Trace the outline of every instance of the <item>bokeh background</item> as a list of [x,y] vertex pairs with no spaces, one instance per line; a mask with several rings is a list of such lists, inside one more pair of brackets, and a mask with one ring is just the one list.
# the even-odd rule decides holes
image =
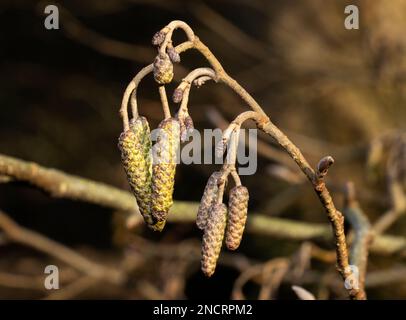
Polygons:
[[[301,1],[220,0],[216,1],[112,0],[62,1],[46,2],[23,0],[2,0],[0,7],[0,153],[19,158],[128,190],[117,147],[117,139],[122,129],[118,112],[124,88],[139,69],[153,61],[157,50],[151,44],[151,36],[173,19],[186,21],[223,64],[224,68],[254,96],[271,118],[300,148],[313,165],[324,155],[332,155],[337,161],[329,174],[328,182],[338,207],[343,205],[343,185],[350,180],[354,182],[361,205],[372,223],[390,207],[386,172],[388,153],[395,140],[403,139],[406,121],[406,0]],[[18,223],[74,249],[101,264],[116,266],[128,259],[137,264],[124,284],[116,285],[103,281],[92,283],[62,297],[138,299],[232,298],[235,282],[244,271],[255,265],[276,259],[296,261],[310,244],[247,233],[238,252],[226,254],[212,279],[206,279],[200,271],[198,256],[189,253],[198,251],[201,234],[194,224],[169,224],[162,234],[151,233],[144,225],[131,233],[125,230],[123,219],[109,209],[76,201],[55,199],[24,182],[0,183],[0,208]],[[257,174],[241,178],[250,191],[250,210],[270,216],[316,223],[329,223],[310,185],[302,179],[293,162],[267,137],[261,135]],[[48,256],[26,247],[2,240],[0,244],[0,298],[43,298],[53,294],[42,288],[44,265],[55,264],[61,268],[61,288],[75,282],[81,273]],[[290,265],[304,264],[300,276],[291,276],[292,267],[278,278],[277,271],[269,299],[296,299],[290,288],[292,284],[302,285],[322,299],[345,298],[333,262],[312,257]],[[199,89],[192,89],[190,106],[196,129],[215,128],[223,121],[230,121],[247,107],[225,86],[210,83]],[[402,255],[371,255],[368,267],[367,294],[374,299],[406,298],[406,272]],[[176,177],[174,200],[199,201],[208,177],[217,167],[207,165],[179,165]],[[140,110],[149,120],[152,127],[156,127],[162,117],[156,85],[150,76],[139,87]],[[187,71],[208,64],[195,52],[187,52],[175,70],[175,83],[166,89],[171,92]],[[360,30],[344,29],[344,9],[347,4],[356,4],[360,11]],[[49,4],[57,5],[60,11],[60,30],[44,29],[44,7]],[[256,299],[261,288],[261,277],[257,274],[243,287],[246,298]],[[393,235],[405,236],[406,220],[400,217],[387,232]],[[326,255],[334,248],[330,243],[314,241],[314,245]],[[180,31],[174,41],[182,41],[184,37]],[[404,167],[405,158],[399,158]]]

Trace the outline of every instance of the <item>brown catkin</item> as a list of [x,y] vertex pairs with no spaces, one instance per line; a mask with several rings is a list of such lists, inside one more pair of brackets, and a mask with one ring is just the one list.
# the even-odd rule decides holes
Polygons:
[[175,103],[179,103],[181,102],[183,98],[183,94],[184,90],[181,88],[176,88],[173,93],[172,98],[173,102]]
[[236,250],[239,246],[241,241],[247,218],[249,195],[248,190],[245,186],[239,185],[230,190],[229,199],[228,218],[226,230],[226,245],[229,250]]
[[190,115],[187,115],[185,119],[184,118],[184,123],[187,131],[194,130],[194,124],[193,120]]
[[181,120],[179,117],[180,129],[180,138],[182,143],[186,141],[188,138],[189,133],[193,132],[194,128],[194,126],[193,119],[189,116],[191,115],[186,114]]
[[219,255],[220,253],[225,231],[227,216],[227,208],[225,204],[219,204],[217,203],[212,206],[206,225],[204,232],[202,244],[202,253],[201,268],[204,274],[209,277],[214,273]]
[[218,180],[221,176],[221,172],[214,172],[209,178],[207,183],[199,206],[196,220],[196,224],[200,230],[204,230],[208,219],[209,212],[213,204],[217,200],[218,188]]
[[175,63],[179,63],[180,61],[180,57],[179,53],[174,49],[176,48],[170,47],[167,48],[167,53],[171,61],[171,62]]
[[136,119],[132,119],[130,125],[130,129],[122,133],[119,138],[119,148],[121,152],[121,159],[132,191],[137,201],[141,213],[145,221],[149,226],[154,224],[152,217],[150,208],[151,192],[151,157],[150,152],[151,146],[149,126],[147,120],[143,117],[139,117]]
[[152,43],[154,46],[158,46],[162,44],[165,39],[166,34],[164,32],[160,31],[156,32],[158,33],[155,33],[152,39]]
[[179,147],[179,124],[177,120],[173,118],[169,118],[162,121],[159,126],[160,131],[159,132],[156,144],[154,146],[154,156],[152,168],[152,197],[151,202],[152,214],[155,220],[161,222],[165,221],[169,210],[173,203],[172,197],[174,188],[177,156],[177,151]]

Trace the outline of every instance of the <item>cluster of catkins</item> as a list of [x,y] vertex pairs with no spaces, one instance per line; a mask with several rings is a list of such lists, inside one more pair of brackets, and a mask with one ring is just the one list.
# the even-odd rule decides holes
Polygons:
[[[186,140],[186,133],[193,128],[193,122],[187,111],[181,108],[175,118],[171,117],[164,119],[159,125],[159,131],[156,143],[152,148],[150,128],[146,118],[141,116],[136,116],[129,122],[129,129],[124,131],[120,136],[118,145],[121,152],[121,159],[132,191],[137,201],[141,213],[146,224],[154,231],[163,231],[169,210],[173,203],[172,197],[174,188],[177,149],[180,143]],[[227,248],[231,250],[237,249],[240,244],[246,221],[249,195],[246,187],[238,185],[230,190],[228,208],[222,201],[219,190],[228,175],[227,170],[213,173],[207,183],[197,214],[197,226],[204,231],[202,246],[202,270],[206,276],[210,276],[214,273],[224,238]],[[158,84],[163,85],[171,82],[173,77],[173,63],[181,61],[179,55],[170,44],[165,53],[159,52],[153,64],[154,79]],[[152,42],[159,47],[165,40],[165,28],[154,36]],[[176,104],[182,101],[182,91],[175,90],[173,99]]]
[[119,140],[119,147],[121,151],[122,162],[132,191],[136,198],[140,212],[148,226],[155,231],[162,231],[165,225],[168,212],[173,203],[172,196],[174,188],[174,180],[176,168],[176,151],[178,146],[179,134],[179,124],[177,120],[173,118],[164,119],[159,125],[159,135],[153,151],[151,140],[150,129],[146,118],[141,116],[136,119],[131,120],[129,129],[121,134]]
[[224,236],[226,245],[229,250],[236,250],[240,244],[245,226],[247,215],[249,195],[248,190],[245,186],[238,185],[230,190],[228,208],[219,197],[219,186],[224,183],[223,171],[212,173],[205,188],[198,211],[196,223],[198,227],[204,231],[202,246],[202,256],[201,267],[204,274],[209,277],[214,273],[223,242]]
[[[163,120],[158,127],[159,131],[156,143],[152,149],[150,128],[147,119],[141,116],[136,116],[130,121],[129,128],[120,135],[118,145],[121,152],[121,159],[132,191],[136,199],[140,212],[148,226],[155,231],[163,231],[169,210],[173,203],[172,197],[174,188],[174,181],[176,169],[176,153],[179,146],[181,128],[179,119],[171,117]],[[173,62],[180,62],[179,54],[170,45],[165,54],[159,53],[154,61],[153,72],[155,81],[161,85],[171,83],[173,76]],[[165,33],[159,32],[153,38],[153,45],[160,45],[165,37]]]

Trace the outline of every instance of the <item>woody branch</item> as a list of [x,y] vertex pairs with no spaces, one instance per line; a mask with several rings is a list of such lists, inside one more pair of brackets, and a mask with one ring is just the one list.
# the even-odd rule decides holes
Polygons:
[[[188,25],[181,21],[173,21],[156,34],[153,39],[154,44],[159,45],[159,55],[165,54],[170,49],[180,53],[189,49],[194,49],[200,52],[206,59],[214,70],[215,75],[214,79],[218,82],[223,83],[239,95],[242,99],[256,114],[256,121],[258,128],[262,130],[273,138],[289,155],[296,163],[311,183],[320,201],[326,212],[332,226],[334,235],[337,259],[337,268],[339,272],[344,280],[351,276],[352,272],[349,267],[348,252],[344,230],[344,217],[336,208],[329,191],[324,181],[324,177],[334,161],[331,157],[325,157],[319,163],[316,171],[312,168],[297,146],[274,124],[255,100],[237,81],[227,74],[221,64],[206,45],[196,36]],[[143,69],[131,82],[127,88],[123,98],[121,113],[123,120],[124,129],[128,128],[128,116],[126,110],[129,95],[136,90],[140,80],[147,74],[153,71],[153,65],[151,64]],[[178,28],[183,29],[189,40],[173,48],[171,39],[173,31]],[[348,291],[351,298],[355,298],[356,294],[353,289]]]

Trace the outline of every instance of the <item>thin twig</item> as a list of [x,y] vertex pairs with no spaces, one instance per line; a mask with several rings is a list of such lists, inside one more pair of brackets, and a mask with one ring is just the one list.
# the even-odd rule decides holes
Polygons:
[[[299,170],[294,170],[297,168],[294,163],[292,163],[288,155],[284,152],[274,148],[265,142],[258,140],[257,143],[257,148],[258,154],[272,161],[275,161],[281,164],[285,167],[289,168],[289,172],[292,172],[295,176],[299,177],[295,172]],[[230,123],[223,117],[219,111],[214,108],[209,108],[206,112],[207,116],[212,123],[217,127],[224,130],[228,127]]]
[[76,297],[80,294],[87,290],[101,281],[101,279],[86,275],[79,278],[63,288],[60,289],[53,292],[44,298],[44,300],[66,300],[71,299]]
[[109,38],[94,31],[88,28],[75,17],[65,8],[58,2],[58,7],[62,18],[64,27],[61,31],[65,32],[66,36],[105,55],[122,59],[133,61],[135,60],[144,63],[152,59],[154,53],[153,49],[144,46],[131,44]]
[[273,299],[276,292],[281,284],[284,277],[289,270],[290,262],[287,258],[276,258],[267,263],[264,267],[262,273],[262,284],[258,296],[258,300],[266,300]]
[[165,86],[161,85],[163,86],[159,86],[159,91],[160,97],[165,119],[167,119],[171,117],[171,114],[167,97],[166,93]]
[[3,287],[23,289],[28,289],[43,290],[44,288],[44,281],[43,277],[34,277],[25,275],[9,274],[11,273],[0,272],[0,286]]
[[285,258],[276,258],[271,260],[264,263],[254,265],[248,268],[241,273],[234,283],[232,294],[232,299],[237,300],[245,300],[246,298],[243,292],[243,288],[248,281],[252,280],[257,277],[261,275],[260,280],[261,287],[258,299],[263,300],[272,298],[272,294],[279,286],[282,281],[284,276],[288,270],[289,265],[289,260]]
[[406,213],[406,192],[403,185],[403,179],[401,171],[402,171],[406,161],[406,138],[406,134],[404,134],[399,136],[390,150],[386,166],[388,191],[390,199],[391,206],[375,223],[373,227],[375,234],[382,233],[393,225],[400,217]]
[[[128,130],[129,126],[129,122],[127,109],[128,103],[131,96],[131,105],[132,109],[133,117],[138,115],[138,110],[136,98],[136,91],[139,84],[142,79],[147,75],[153,71],[153,64],[151,63],[142,69],[131,81],[127,86],[123,95],[120,110],[120,115],[122,119],[123,123],[124,130]],[[193,42],[188,41],[183,43],[176,46],[175,50],[180,53],[189,49],[193,47]]]
[[90,276],[98,278],[103,278],[114,283],[119,283],[123,281],[123,274],[119,271],[102,266],[88,259],[65,246],[38,233],[20,226],[7,216],[4,212],[0,211],[0,229],[4,231],[6,235],[11,241],[31,247],[54,257],[79,270]]
[[[269,58],[269,54],[265,46],[259,41],[251,37],[218,13],[206,5],[202,2],[200,2],[192,6],[193,13],[198,20],[213,31],[219,34],[226,41],[240,50],[240,51],[249,56],[258,59],[264,59]],[[220,30],[223,32],[218,32]]]
[[372,238],[371,228],[370,223],[367,217],[361,209],[355,197],[354,185],[352,183],[348,183],[346,187],[346,202],[344,210],[345,215],[354,230],[354,236],[350,251],[350,264],[358,267],[358,276],[357,287],[353,289],[354,291],[354,298],[358,300],[366,300],[365,285],[365,281],[367,266],[369,248]]
[[[16,180],[28,182],[56,197],[78,200],[107,207],[117,211],[130,213],[138,211],[133,195],[129,192],[101,183],[68,174],[58,170],[42,167],[37,164],[17,159],[0,154],[0,174],[9,176]],[[248,216],[247,231],[251,233],[274,237],[299,241],[315,239],[324,239],[328,242],[332,240],[330,227],[324,224],[301,222],[292,220],[266,216],[253,212]],[[371,247],[371,252],[387,255],[400,254],[406,256],[406,238],[397,236],[379,235],[374,240]],[[195,221],[199,203],[184,201],[175,201],[168,218],[171,223],[190,223]],[[138,214],[138,221],[137,225],[141,224],[143,218]]]

